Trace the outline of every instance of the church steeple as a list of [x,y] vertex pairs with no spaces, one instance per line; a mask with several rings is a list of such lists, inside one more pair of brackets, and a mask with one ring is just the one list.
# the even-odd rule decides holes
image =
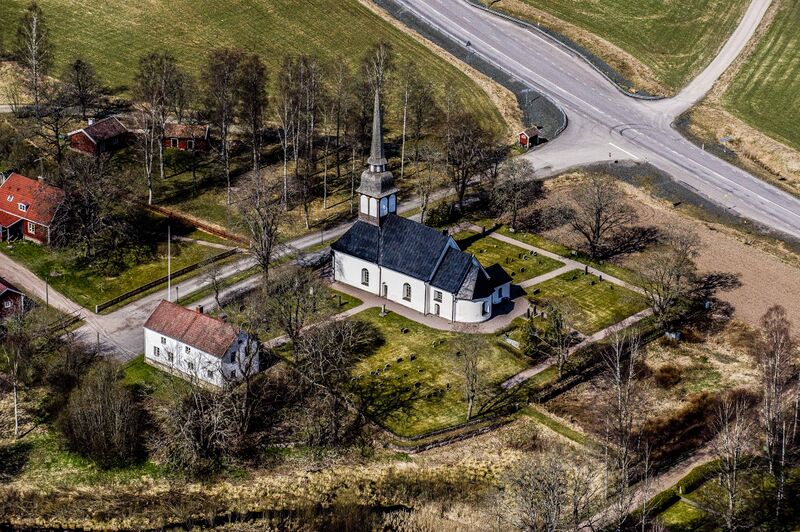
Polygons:
[[384,154],[382,126],[382,117],[380,97],[380,89],[375,90],[372,139],[370,156],[368,160],[369,167],[362,173],[360,185],[358,191],[361,195],[360,201],[359,218],[374,224],[380,225],[385,216],[396,211],[396,191],[393,174],[387,170],[387,161]]

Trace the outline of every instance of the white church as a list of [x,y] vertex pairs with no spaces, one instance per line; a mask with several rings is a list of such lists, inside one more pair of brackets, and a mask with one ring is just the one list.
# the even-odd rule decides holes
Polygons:
[[332,247],[334,280],[352,286],[413,309],[423,314],[432,314],[454,322],[473,323],[486,321],[493,316],[493,306],[510,297],[511,277],[498,265],[484,269],[475,257],[460,250],[453,238],[432,228],[397,215],[397,191],[392,173],[388,171],[383,146],[380,93],[376,91],[375,100],[371,154],[368,160],[369,166],[362,174],[359,188],[360,200],[359,219]]

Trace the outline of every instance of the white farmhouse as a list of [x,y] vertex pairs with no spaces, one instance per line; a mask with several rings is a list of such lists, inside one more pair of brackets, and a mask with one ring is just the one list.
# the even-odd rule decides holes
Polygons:
[[486,321],[492,317],[493,305],[510,297],[511,278],[498,264],[485,270],[475,257],[460,250],[453,238],[425,225],[397,215],[397,191],[392,173],[387,170],[383,147],[380,96],[376,91],[373,124],[373,136],[368,168],[362,174],[359,188],[360,198],[359,220],[332,246],[334,280],[363,290],[411,308],[421,313],[437,315],[454,322],[473,323]]
[[146,362],[183,378],[221,387],[227,382],[235,381],[259,371],[259,358],[256,343],[245,332],[222,320],[203,313],[201,307],[194,311],[163,299],[144,324]]

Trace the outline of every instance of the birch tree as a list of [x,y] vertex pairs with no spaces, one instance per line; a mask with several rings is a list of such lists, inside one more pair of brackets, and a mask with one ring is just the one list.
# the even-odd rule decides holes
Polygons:
[[254,54],[245,57],[241,62],[237,85],[238,98],[240,103],[239,108],[240,121],[249,139],[252,157],[252,169],[255,181],[255,191],[258,201],[261,201],[263,190],[261,175],[261,140],[264,123],[264,115],[267,101],[266,88],[267,76],[266,67],[258,55]]
[[14,56],[26,72],[25,85],[27,90],[33,101],[35,114],[38,115],[42,85],[52,65],[53,47],[49,37],[49,31],[43,11],[36,2],[31,2],[25,11],[18,25],[13,50]]

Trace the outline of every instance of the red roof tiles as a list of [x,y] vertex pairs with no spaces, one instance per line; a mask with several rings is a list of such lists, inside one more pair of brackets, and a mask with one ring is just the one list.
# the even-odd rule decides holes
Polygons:
[[10,220],[9,215],[31,221],[44,226],[50,225],[64,197],[64,193],[61,189],[46,184],[39,180],[29,178],[13,172],[0,187],[0,210],[6,214],[4,218]]
[[191,310],[166,300],[162,300],[143,326],[148,329],[220,358],[226,353],[239,336],[239,329],[217,318]]
[[69,137],[81,131],[85,133],[95,144],[128,133],[128,129],[121,123],[117,117],[112,116],[98,121],[93,124],[70,133]]
[[164,137],[166,138],[195,139],[206,139],[208,132],[208,125],[192,125],[169,122],[165,124]]

